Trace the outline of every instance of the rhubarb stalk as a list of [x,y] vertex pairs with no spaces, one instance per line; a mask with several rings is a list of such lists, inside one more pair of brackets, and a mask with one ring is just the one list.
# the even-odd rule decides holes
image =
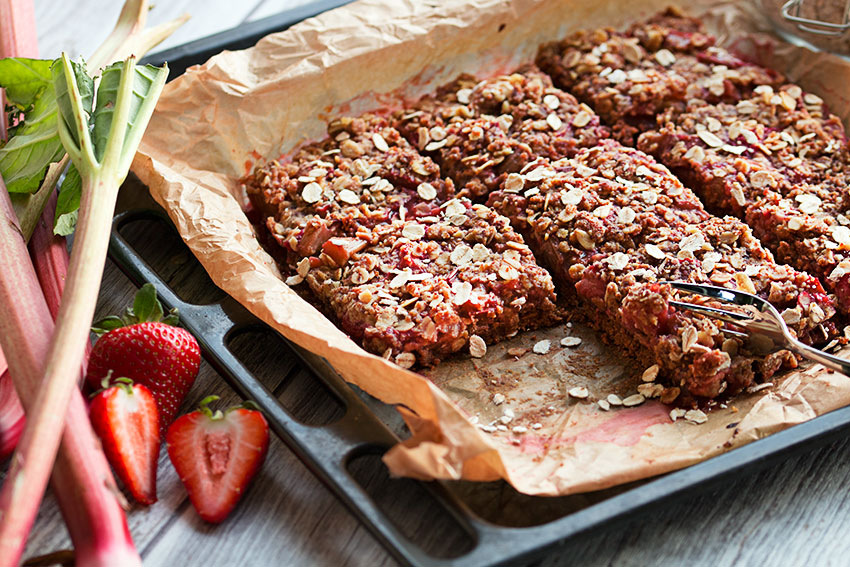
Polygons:
[[[91,428],[82,396],[77,390],[70,405],[53,485],[75,546],[78,566],[140,565],[140,560],[134,549],[118,498],[118,492],[103,454]],[[42,295],[6,191],[0,179],[0,313],[0,345],[8,354],[9,371],[25,407],[32,407],[41,389],[40,381],[54,326],[47,303]],[[13,549],[0,549],[0,565],[17,565],[24,542],[23,538]],[[3,491],[18,477],[22,462],[13,458]],[[0,506],[5,510],[6,501],[0,494]],[[23,437],[21,446],[27,442]]]
[[0,462],[4,461],[13,451],[23,430],[24,420],[24,414],[23,409],[15,391],[5,358],[0,350]]
[[[87,107],[92,103],[80,91],[91,93],[93,86],[79,70],[74,68],[65,54],[54,68],[54,82],[60,114],[58,122],[62,143],[81,175],[83,186],[79,220],[65,289],[55,329],[55,338],[48,351],[42,386],[34,404],[29,408],[25,428],[0,495],[0,565],[16,565],[36,514],[57,449],[68,404],[74,390],[98,296],[107,249],[113,211],[119,186],[125,178],[167,76],[167,68],[137,67],[133,56],[121,64],[114,64],[104,70],[97,94],[97,103],[90,119]],[[24,321],[15,321],[18,330],[23,328]]]

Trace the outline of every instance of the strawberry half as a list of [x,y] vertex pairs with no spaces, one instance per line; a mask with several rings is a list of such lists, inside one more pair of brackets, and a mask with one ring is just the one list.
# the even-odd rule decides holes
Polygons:
[[101,336],[92,349],[87,367],[86,380],[90,386],[96,388],[111,370],[115,375],[132,379],[135,383],[145,385],[152,393],[159,409],[160,425],[160,437],[164,436],[167,427],[174,420],[185,397],[197,377],[200,363],[200,348],[194,337],[186,330],[175,326],[178,321],[175,309],[165,316],[153,285],[145,284],[137,294],[132,308],[128,309],[123,317],[109,317],[96,323],[92,329]]
[[198,410],[180,417],[167,429],[166,444],[170,459],[187,490],[191,503],[203,519],[212,523],[220,523],[227,517],[237,504],[245,489],[264,461],[269,443],[268,424],[261,413],[244,405],[232,408],[223,413],[219,410],[214,413],[208,408],[208,404],[218,399],[218,396],[209,396],[202,401]]
[[95,395],[90,407],[90,417],[94,430],[101,439],[104,452],[113,469],[136,501],[147,506],[156,502],[156,473],[161,441],[157,408],[154,398],[149,389],[126,378],[119,378],[110,386],[108,377],[104,381],[104,390]]

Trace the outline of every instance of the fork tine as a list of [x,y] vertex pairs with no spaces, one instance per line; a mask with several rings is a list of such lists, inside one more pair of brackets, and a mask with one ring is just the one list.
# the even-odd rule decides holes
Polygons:
[[730,329],[725,327],[724,327],[719,330],[723,333],[727,335],[745,340],[749,338],[748,334]]
[[741,291],[713,286],[696,284],[687,282],[659,282],[667,284],[680,291],[691,294],[705,296],[734,303],[738,305],[752,305],[763,311],[769,303],[757,296]]
[[734,324],[740,325],[753,320],[749,316],[734,312],[701,305],[698,305],[671,300],[668,304],[684,309],[700,313],[706,316]]

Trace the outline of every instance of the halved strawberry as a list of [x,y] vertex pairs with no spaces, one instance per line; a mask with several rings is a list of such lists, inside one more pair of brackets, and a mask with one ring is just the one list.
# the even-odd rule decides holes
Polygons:
[[137,294],[132,308],[128,309],[123,317],[108,317],[95,324],[93,330],[102,335],[92,349],[87,367],[86,380],[90,387],[96,388],[111,370],[116,376],[126,377],[149,388],[157,403],[160,419],[160,436],[164,436],[166,429],[176,416],[182,402],[192,385],[198,373],[200,362],[200,348],[194,337],[187,330],[174,326],[178,323],[176,311],[164,314],[153,285],[145,284]]
[[105,389],[95,396],[90,407],[90,418],[95,431],[101,439],[104,452],[113,469],[136,501],[146,505],[156,502],[156,471],[161,442],[157,406],[149,389],[126,378],[119,378],[110,385],[107,377],[103,384]]
[[201,402],[199,410],[180,417],[167,429],[166,442],[169,457],[188,492],[191,502],[201,517],[208,522],[219,523],[227,517],[239,501],[245,489],[264,461],[268,448],[269,438],[267,422],[260,412],[250,408],[248,403],[223,412],[219,410],[214,413],[209,409],[208,404],[218,399],[218,396],[209,396]]

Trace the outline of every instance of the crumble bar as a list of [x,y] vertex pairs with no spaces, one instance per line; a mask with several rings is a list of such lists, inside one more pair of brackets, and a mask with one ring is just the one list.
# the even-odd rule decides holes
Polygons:
[[571,298],[591,324],[636,356],[661,367],[667,389],[663,400],[690,403],[696,398],[712,398],[724,392],[733,393],[769,377],[784,364],[796,363],[787,352],[763,358],[750,356],[739,340],[722,334],[723,323],[672,307],[668,301],[678,298],[675,291],[660,282],[676,280],[725,286],[757,294],[773,303],[800,338],[817,342],[836,332],[831,319],[836,310],[817,279],[786,266],[777,265],[744,224],[733,217],[714,218],[705,211],[696,196],[650,156],[608,140],[596,148],[581,150],[574,158],[554,161],[540,160],[527,167],[521,189],[515,190],[507,179],[502,190],[492,193],[488,204],[511,219],[542,263],[548,267],[564,293],[574,292]]
[[753,97],[731,104],[708,105],[695,100],[682,112],[668,111],[659,118],[659,128],[640,135],[637,147],[654,155],[696,191],[711,211],[735,215],[744,219],[764,245],[771,249],[779,261],[818,276],[827,288],[836,294],[838,306],[845,312],[850,311],[850,222],[847,217],[848,155],[847,141],[841,121],[826,110],[820,97],[804,93],[797,85],[786,85],[777,90],[767,86],[758,87]]
[[480,81],[469,75],[463,75],[451,83],[439,88],[435,96],[426,96],[415,104],[412,109],[396,113],[395,125],[413,145],[440,164],[443,174],[454,181],[461,195],[474,199],[484,197],[498,186],[503,176],[517,171],[536,157],[549,157],[555,159],[572,155],[581,147],[590,147],[608,136],[608,130],[599,124],[599,117],[586,105],[578,103],[573,96],[554,87],[549,77],[532,66],[526,66],[514,73]]
[[381,116],[367,115],[358,119],[343,118],[329,124],[329,139],[300,148],[286,163],[272,162],[259,167],[243,181],[248,196],[275,242],[273,253],[287,273],[289,286],[306,282],[315,297],[346,332],[370,351],[391,357],[403,367],[434,364],[445,355],[467,348],[479,350],[519,331],[549,324],[555,320],[555,290],[549,273],[537,265],[532,254],[506,218],[483,206],[454,198],[453,182],[440,178],[439,169],[430,158],[422,156]]
[[683,108],[688,100],[697,99],[712,102],[736,102],[760,85],[778,86],[783,78],[778,73],[744,61],[715,44],[715,39],[705,32],[697,19],[685,17],[673,9],[644,22],[635,24],[624,32],[607,29],[581,31],[563,40],[542,46],[537,57],[538,66],[553,77],[555,85],[572,93],[592,107],[612,129],[614,136],[626,145],[633,145],[635,137],[641,132],[654,126],[658,114],[669,108]]
[[383,117],[367,115],[359,118],[340,118],[329,125],[329,138],[322,142],[303,147],[285,162],[272,161],[256,169],[242,181],[253,208],[258,212],[272,237],[281,249],[284,263],[294,265],[302,258],[317,254],[324,242],[334,236],[353,235],[361,228],[366,230],[380,223],[433,214],[439,205],[455,195],[452,181],[440,178],[439,168],[430,158],[421,156]]
[[554,323],[554,286],[548,272],[539,266],[520,236],[510,227],[508,219],[483,205],[474,205],[465,199],[449,200],[434,216],[424,216],[412,221],[395,220],[375,226],[371,231],[359,233],[357,238],[333,238],[325,244],[357,251],[349,257],[337,258],[325,253],[305,264],[304,276],[310,288],[335,316],[343,330],[369,350],[392,359],[403,367],[434,364],[445,355],[465,349],[479,356],[485,344],[496,342],[523,330]]

